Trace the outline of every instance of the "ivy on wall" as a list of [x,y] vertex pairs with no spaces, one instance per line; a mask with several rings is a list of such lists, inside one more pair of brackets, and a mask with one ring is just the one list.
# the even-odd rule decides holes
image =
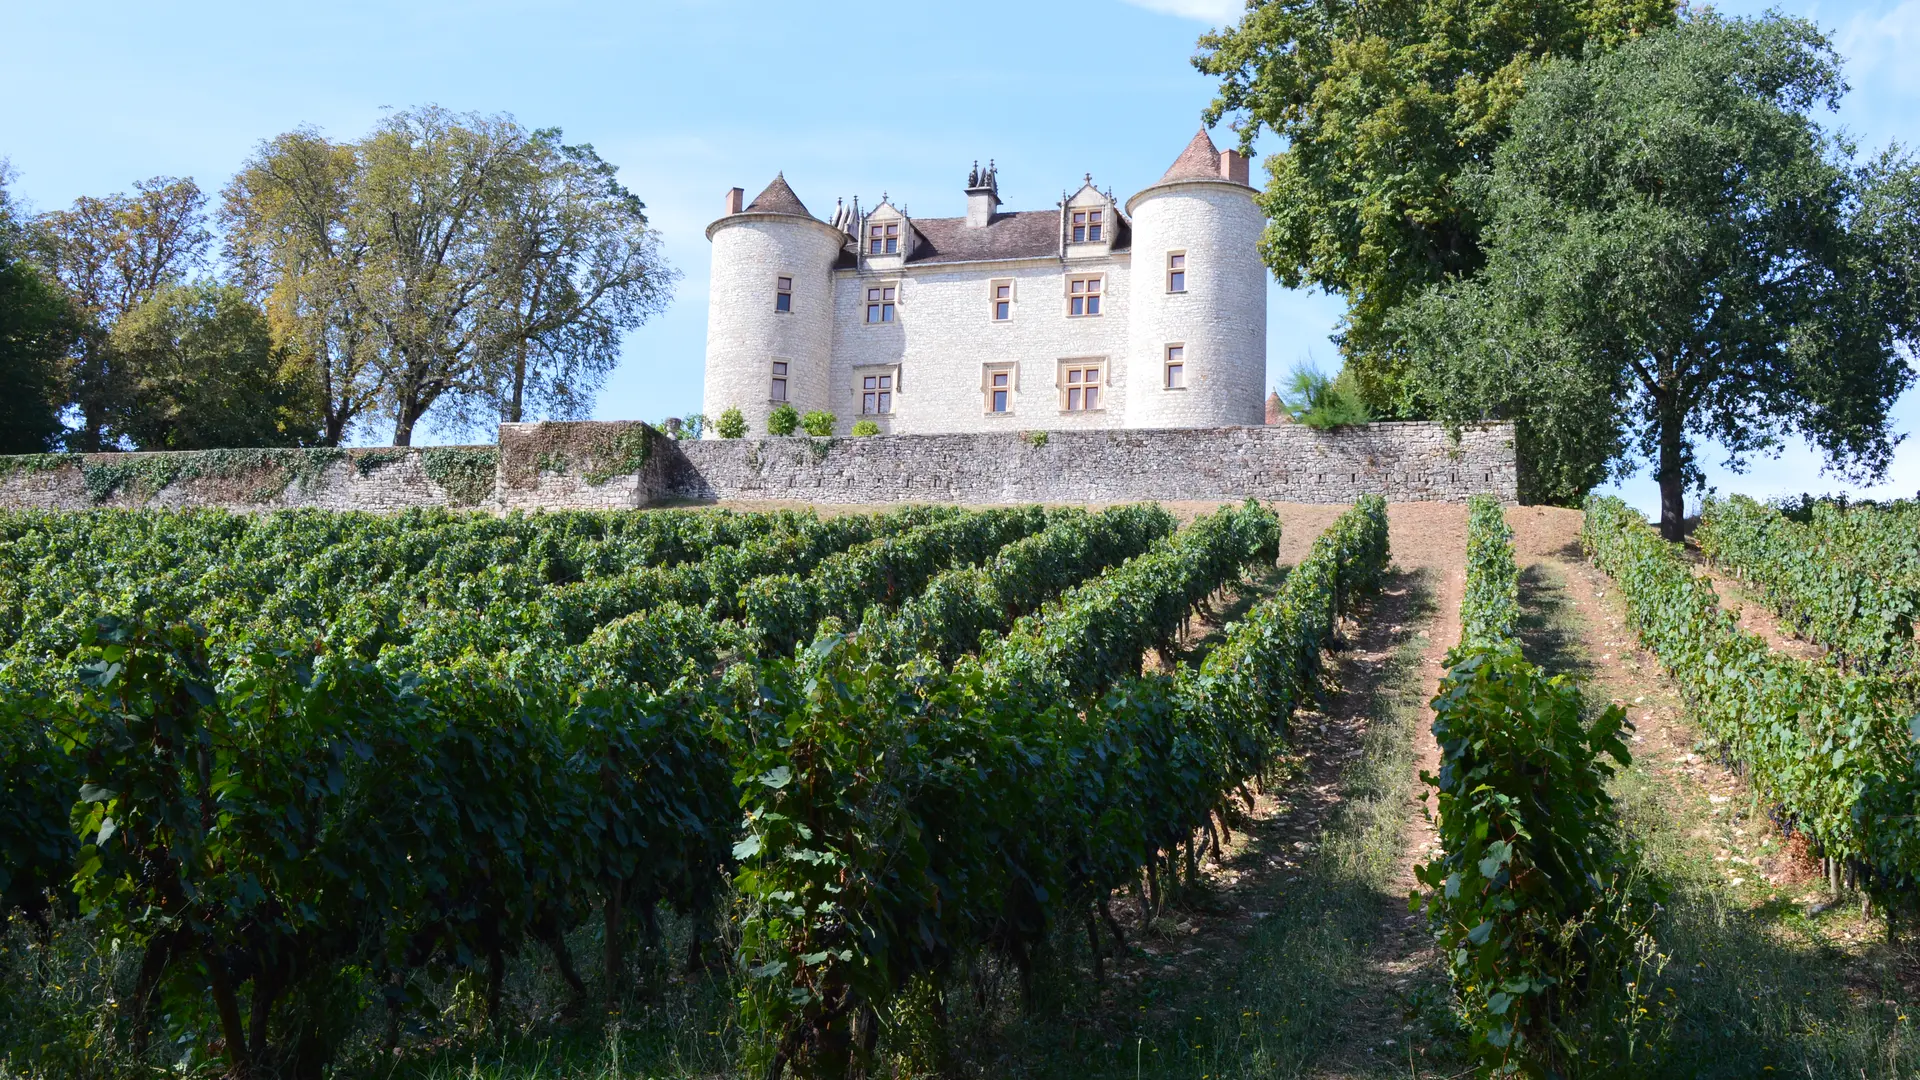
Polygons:
[[446,492],[451,506],[471,507],[490,499],[493,494],[500,455],[498,450],[491,448],[457,447],[434,447],[421,452],[422,466],[428,478]]
[[348,457],[347,452],[336,448],[293,449],[281,448],[245,448],[173,453],[80,455],[48,454],[0,457],[0,478],[49,474],[68,468],[78,469],[91,501],[104,502],[123,492],[144,500],[175,484],[198,480],[252,483],[246,491],[233,493],[235,498],[253,502],[270,501],[295,483],[307,484],[317,479],[327,467]]
[[500,450],[500,475],[503,486],[513,490],[531,490],[541,473],[577,476],[590,486],[599,486],[617,477],[638,474],[650,458],[655,431],[646,424],[634,422],[572,422],[522,426],[504,435]]

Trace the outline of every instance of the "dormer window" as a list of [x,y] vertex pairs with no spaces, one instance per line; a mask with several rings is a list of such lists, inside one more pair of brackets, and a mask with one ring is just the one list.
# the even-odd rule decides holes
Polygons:
[[1104,211],[1100,210],[1072,212],[1072,242],[1098,242],[1102,240],[1104,221]]
[[896,294],[896,286],[876,286],[867,289],[866,323],[871,325],[890,323],[894,321]]
[[792,278],[783,276],[776,279],[776,288],[775,311],[783,313],[790,313],[792,309]]
[[899,252],[900,222],[870,224],[868,228],[869,248],[869,255],[895,254]]
[[1068,315],[1072,317],[1097,316],[1101,314],[1101,300],[1103,281],[1102,276],[1088,276],[1069,278],[1069,304]]

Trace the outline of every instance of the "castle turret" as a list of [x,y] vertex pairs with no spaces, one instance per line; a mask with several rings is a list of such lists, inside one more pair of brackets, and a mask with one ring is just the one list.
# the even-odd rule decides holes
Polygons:
[[765,435],[768,413],[782,401],[803,412],[829,408],[829,366],[833,331],[832,270],[849,238],[846,233],[812,216],[779,174],[764,191],[742,207],[740,188],[727,192],[726,213],[705,231],[713,246],[703,409],[711,422],[732,406],[741,409],[753,435]]
[[1256,250],[1265,222],[1248,181],[1246,160],[1236,151],[1218,152],[1203,127],[1164,176],[1128,200],[1132,240],[1126,427],[1202,427],[1262,424],[1266,369],[1266,270]]

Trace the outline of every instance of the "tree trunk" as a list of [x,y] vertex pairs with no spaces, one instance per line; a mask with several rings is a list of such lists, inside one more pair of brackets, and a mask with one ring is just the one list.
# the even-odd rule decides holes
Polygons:
[[526,342],[522,340],[517,347],[510,404],[506,421],[514,423],[522,422],[527,350]]
[[405,447],[410,446],[412,432],[422,410],[417,409],[411,402],[402,402],[396,413],[396,421],[391,444],[396,447]]
[[252,1074],[247,1033],[241,1016],[236,989],[222,960],[209,950],[203,950],[203,956],[208,970],[210,987],[229,1062],[228,1076],[237,1080],[245,1080]]
[[624,883],[616,883],[607,888],[603,905],[605,933],[603,967],[607,999],[618,1000],[625,968],[625,955],[624,948],[626,933],[623,916],[622,895],[625,887]]
[[1663,539],[1677,542],[1683,538],[1684,507],[1684,436],[1680,417],[1670,401],[1661,401],[1657,407],[1659,458],[1655,474],[1660,490],[1661,514],[1660,529]]

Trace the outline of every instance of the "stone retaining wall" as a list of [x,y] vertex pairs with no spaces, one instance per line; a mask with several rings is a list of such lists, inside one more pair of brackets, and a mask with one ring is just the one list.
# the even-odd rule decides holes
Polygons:
[[1239,499],[1341,503],[1375,492],[1392,501],[1458,501],[1485,491],[1511,504],[1516,498],[1516,466],[1511,425],[1472,427],[1453,440],[1437,423],[1380,423],[1328,433],[1294,425],[1208,429],[1099,430],[816,438],[801,437],[674,442],[637,423],[503,424],[498,447],[390,448],[351,450],[228,451],[0,458],[0,507],[58,509],[221,506],[236,509],[314,508],[388,511],[427,506],[472,506],[490,509],[624,509],[664,500],[762,499],[841,503],[923,502],[989,503]]
[[1461,501],[1483,491],[1510,503],[1516,498],[1516,468],[1510,424],[1464,430],[1456,443],[1438,423],[1377,423],[1328,433],[1297,425],[1203,429],[1129,429],[1010,433],[882,436],[831,439],[769,438],[669,444],[657,497],[704,499],[793,499],[820,502],[928,501],[986,503],[1236,499],[1249,496],[1266,500],[1343,503],[1372,492],[1394,501]]

